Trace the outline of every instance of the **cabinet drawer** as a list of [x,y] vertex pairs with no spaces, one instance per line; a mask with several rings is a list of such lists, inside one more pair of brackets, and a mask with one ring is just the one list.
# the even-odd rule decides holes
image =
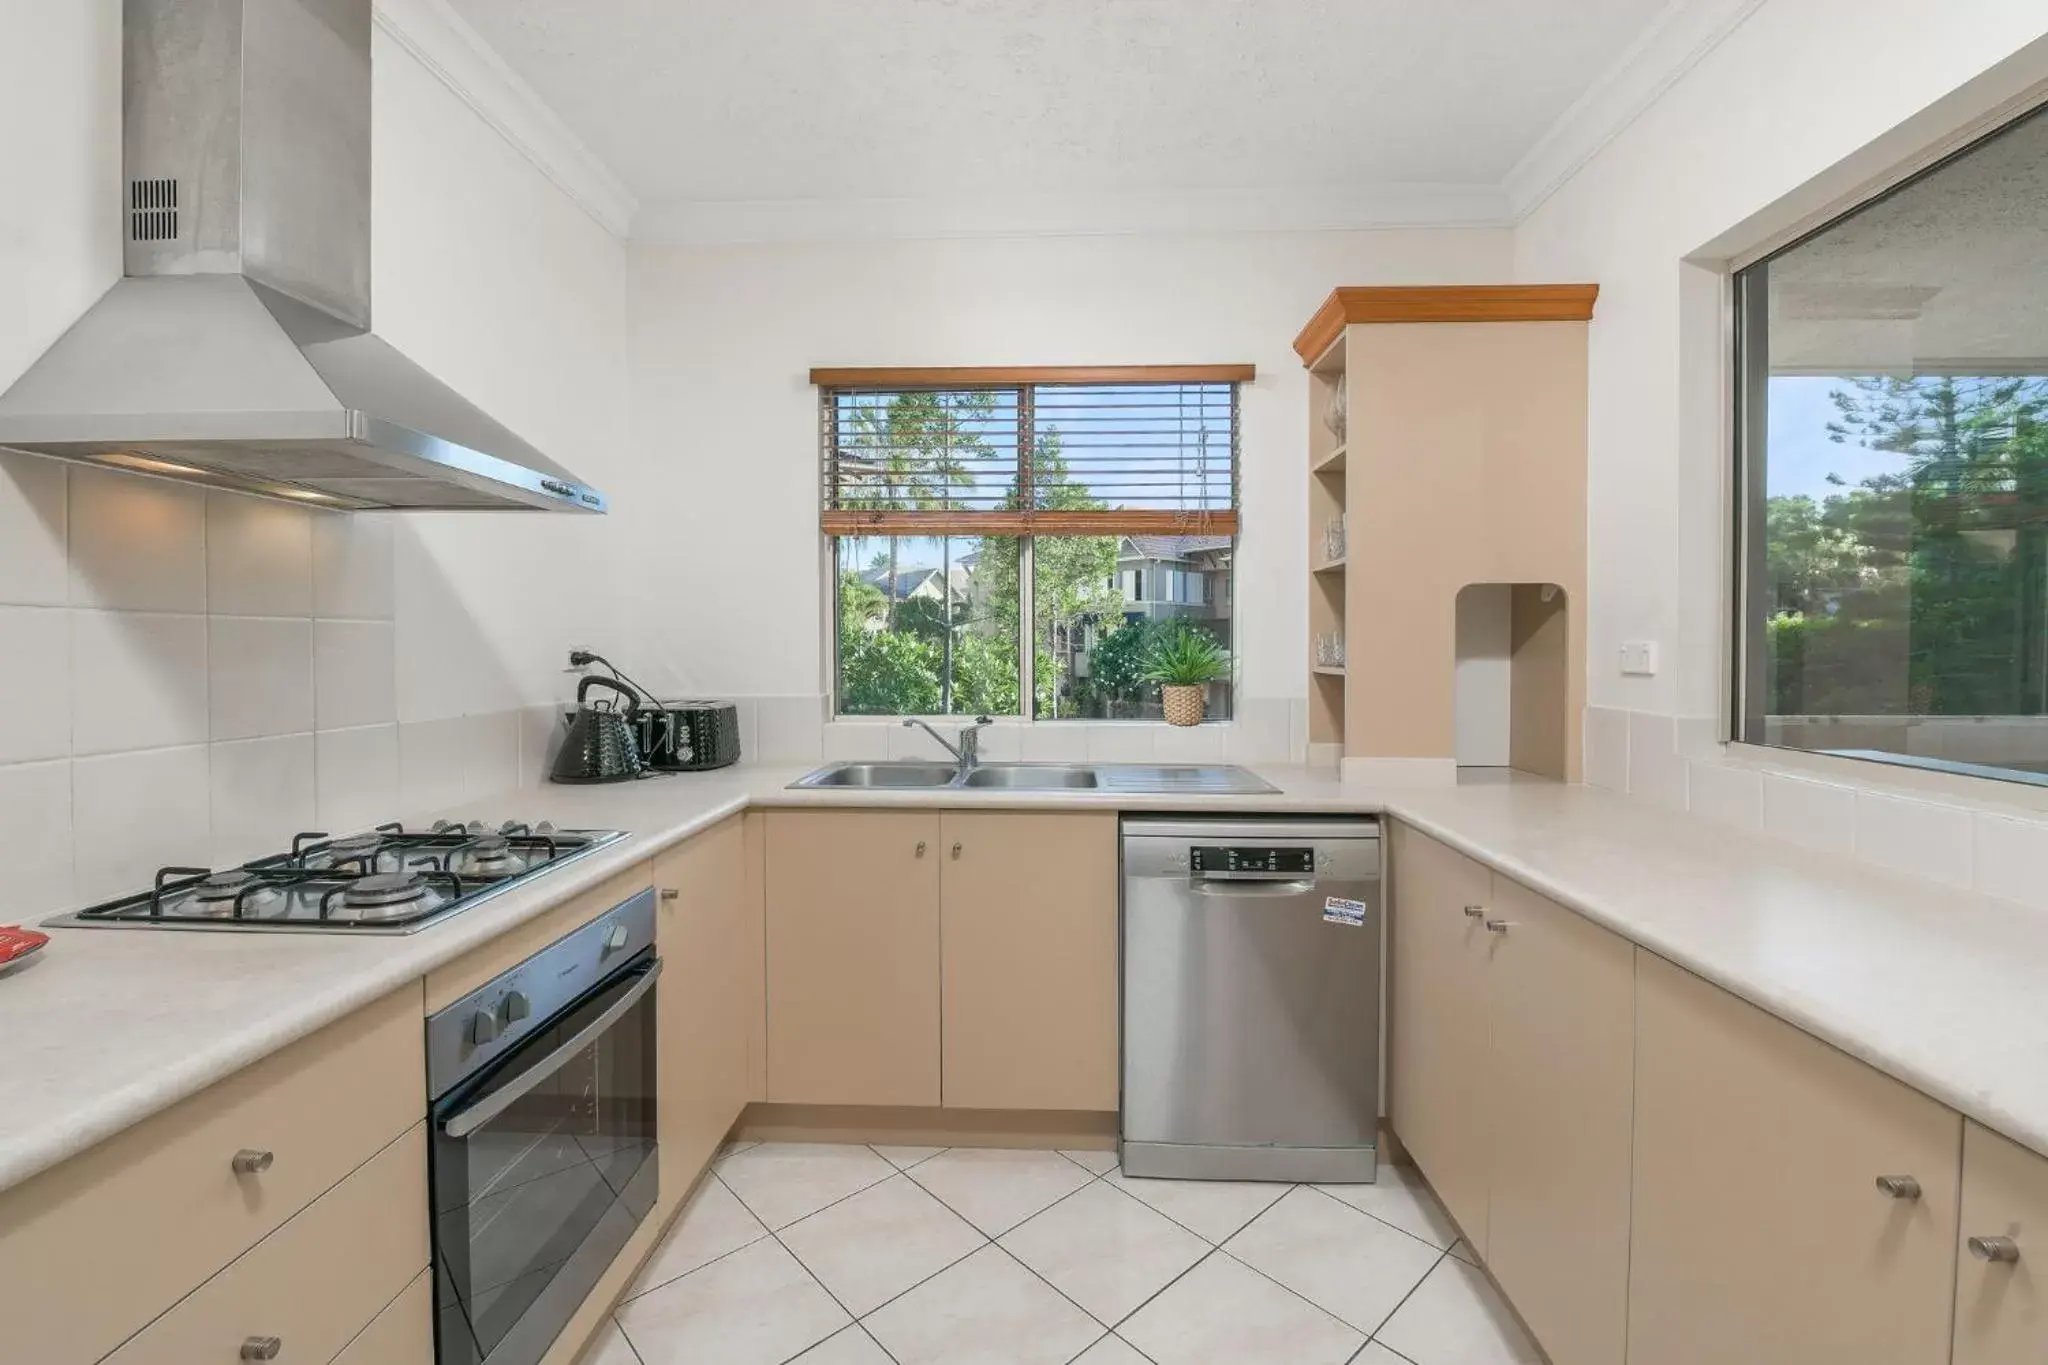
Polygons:
[[108,1357],[107,1365],[187,1365],[236,1359],[245,1340],[274,1336],[281,1344],[276,1360],[292,1365],[330,1362],[424,1270],[429,1259],[425,1125],[419,1124]]
[[[0,1196],[0,1283],[7,1289],[6,1354],[39,1365],[90,1365],[268,1235],[421,1119],[425,1109],[421,995],[416,983],[293,1045]],[[270,1153],[268,1169],[237,1174],[233,1159],[243,1150]]]
[[394,1300],[337,1355],[332,1365],[435,1365],[432,1312],[432,1276],[430,1270],[420,1272],[399,1296]]

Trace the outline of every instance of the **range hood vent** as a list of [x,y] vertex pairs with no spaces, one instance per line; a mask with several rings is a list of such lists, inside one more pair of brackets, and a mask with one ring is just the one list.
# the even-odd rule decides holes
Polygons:
[[371,328],[370,237],[371,0],[124,0],[124,276],[0,398],[0,446],[345,509],[531,509],[604,511],[605,499],[379,337]]

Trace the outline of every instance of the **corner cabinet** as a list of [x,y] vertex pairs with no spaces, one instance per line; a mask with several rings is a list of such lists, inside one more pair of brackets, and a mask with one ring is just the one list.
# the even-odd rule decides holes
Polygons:
[[1114,814],[835,811],[772,811],[767,816],[767,1099],[779,1104],[1031,1111],[1113,1111],[1117,1104],[1117,828]]

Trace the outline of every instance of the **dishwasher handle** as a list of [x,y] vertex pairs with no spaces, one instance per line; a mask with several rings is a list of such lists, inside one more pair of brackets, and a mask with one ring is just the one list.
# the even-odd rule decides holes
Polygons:
[[1240,875],[1226,877],[1197,875],[1191,879],[1192,894],[1211,897],[1252,899],[1257,898],[1284,899],[1312,893],[1316,885],[1314,878],[1287,877],[1284,873],[1278,878],[1271,876],[1251,877]]

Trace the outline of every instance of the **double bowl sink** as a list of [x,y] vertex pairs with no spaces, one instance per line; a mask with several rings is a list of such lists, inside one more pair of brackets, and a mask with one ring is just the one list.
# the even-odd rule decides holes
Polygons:
[[1025,791],[1100,790],[1114,793],[1220,795],[1273,793],[1278,790],[1244,768],[1231,765],[1084,764],[988,762],[963,772],[953,763],[894,761],[834,763],[818,769],[791,784],[792,788],[920,790],[985,789]]

